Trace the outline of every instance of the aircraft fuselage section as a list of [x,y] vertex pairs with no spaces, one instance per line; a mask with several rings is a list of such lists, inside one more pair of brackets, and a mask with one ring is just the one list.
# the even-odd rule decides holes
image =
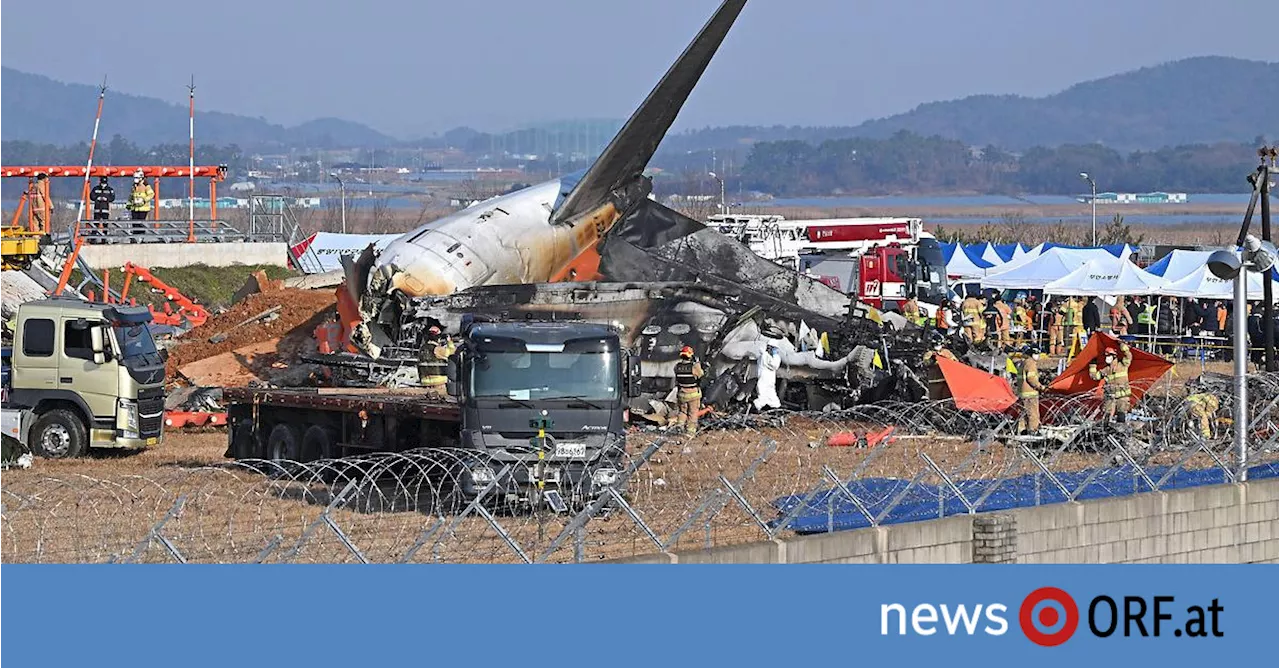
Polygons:
[[536,283],[553,281],[569,262],[593,245],[621,216],[610,201],[585,214],[558,224],[551,223],[554,207],[562,193],[562,181],[558,179],[472,205],[464,210],[425,224],[393,241],[375,260],[371,282],[413,297],[449,294],[479,285]]

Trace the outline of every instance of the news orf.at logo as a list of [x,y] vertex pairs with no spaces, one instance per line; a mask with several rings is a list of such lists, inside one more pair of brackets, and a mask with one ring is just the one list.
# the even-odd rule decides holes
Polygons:
[[1019,610],[1019,624],[1027,638],[1038,645],[1049,647],[1060,645],[1070,639],[1077,629],[1079,622],[1079,610],[1073,598],[1063,590],[1053,587],[1042,587],[1030,593],[1023,601]]
[[[1221,638],[1226,635],[1221,626],[1224,607],[1216,597],[1206,605],[1179,606],[1172,595],[1131,595],[1115,596],[1099,594],[1088,599],[1088,606],[1080,607],[1072,595],[1060,588],[1045,585],[1030,592],[1017,607],[1018,627],[1030,642],[1043,647],[1057,647],[1072,639],[1084,623],[1087,627],[1087,633],[1097,639],[1128,638]],[[971,602],[920,602],[913,605],[890,603],[880,605],[880,636],[1004,636],[1010,627],[1006,617],[1013,607],[999,601]]]

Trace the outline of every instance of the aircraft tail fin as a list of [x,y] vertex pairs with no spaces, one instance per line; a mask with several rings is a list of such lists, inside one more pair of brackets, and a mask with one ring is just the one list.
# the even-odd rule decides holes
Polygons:
[[559,223],[596,208],[605,201],[611,193],[642,173],[693,89],[745,5],[747,0],[724,0],[715,13],[569,194],[555,212],[553,222]]

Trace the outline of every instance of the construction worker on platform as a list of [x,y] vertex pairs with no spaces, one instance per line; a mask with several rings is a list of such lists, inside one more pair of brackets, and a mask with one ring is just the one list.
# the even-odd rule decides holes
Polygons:
[[126,207],[130,212],[131,220],[135,221],[132,226],[132,233],[139,234],[144,232],[145,226],[138,221],[145,221],[152,209],[152,204],[154,197],[154,190],[145,181],[143,174],[140,170],[135,172],[132,189]]
[[1126,307],[1127,298],[1123,297],[1118,299],[1110,308],[1109,315],[1112,333],[1117,336],[1123,336],[1128,334],[1129,328],[1133,323],[1130,315]]
[[442,400],[447,394],[446,389],[449,358],[456,352],[456,347],[450,338],[444,334],[439,326],[433,325],[428,330],[428,336],[420,352],[418,366],[421,385],[426,388],[428,396]]
[[1104,353],[1105,366],[1100,370],[1093,361],[1088,367],[1090,378],[1096,381],[1104,381],[1103,389],[1104,399],[1102,408],[1104,420],[1109,422],[1116,418],[1119,422],[1124,422],[1130,405],[1131,390],[1129,385],[1128,370],[1134,359],[1127,343],[1121,341],[1118,354],[1116,348],[1107,348]]
[[1034,435],[1039,432],[1040,424],[1039,393],[1044,389],[1039,379],[1038,364],[1041,354],[1037,347],[1030,345],[1024,349],[1024,357],[1018,368],[1016,384],[1019,398],[1022,405],[1022,411],[1016,426],[1016,433],[1020,434],[1027,433]]
[[30,209],[36,229],[42,231],[48,231],[48,209],[50,205],[49,194],[49,182],[46,174],[40,172],[35,175],[35,182],[30,195]]
[[694,436],[697,431],[702,396],[700,385],[704,372],[702,366],[694,357],[694,349],[689,346],[683,346],[679,354],[679,360],[675,367],[675,378],[677,386],[677,412],[670,425],[676,428],[683,426],[687,436]]
[[985,337],[985,330],[983,319],[984,303],[971,295],[964,299],[961,305],[962,320],[964,332],[972,343],[980,343]]
[[1012,310],[1008,304],[1001,298],[1000,293],[993,293],[992,297],[995,308],[999,314],[997,325],[998,344],[1003,348],[1009,346],[1011,342],[1010,331],[1011,326]]
[[1048,328],[1049,342],[1049,350],[1050,354],[1055,356],[1064,354],[1064,327],[1065,317],[1063,313],[1061,303],[1054,307],[1051,303],[1050,307]]
[[1208,393],[1199,393],[1188,396],[1185,400],[1188,418],[1198,422],[1200,436],[1204,439],[1209,441],[1213,436],[1212,421],[1220,406],[1220,402],[1215,395]]

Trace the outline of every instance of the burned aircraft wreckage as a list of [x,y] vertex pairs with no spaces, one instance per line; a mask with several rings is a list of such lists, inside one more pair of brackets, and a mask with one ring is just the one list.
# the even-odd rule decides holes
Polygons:
[[651,181],[642,173],[746,1],[726,0],[588,171],[482,202],[405,234],[378,254],[370,247],[358,258],[344,258],[346,282],[338,304],[361,356],[340,355],[341,376],[355,384],[410,382],[431,324],[456,333],[471,320],[570,318],[613,325],[639,362],[642,390],[648,398],[664,399],[673,388],[674,366],[681,346],[690,345],[709,368],[704,390],[706,403],[725,407],[750,398],[756,359],[768,343],[782,351],[783,404],[798,408],[841,406],[887,398],[921,399],[927,390],[920,362],[929,342],[925,329],[910,327],[896,314],[880,314],[826,285],[755,255],[745,246],[651,199]]

